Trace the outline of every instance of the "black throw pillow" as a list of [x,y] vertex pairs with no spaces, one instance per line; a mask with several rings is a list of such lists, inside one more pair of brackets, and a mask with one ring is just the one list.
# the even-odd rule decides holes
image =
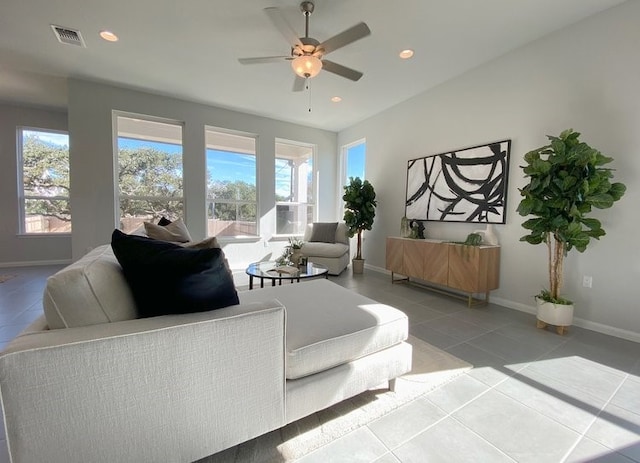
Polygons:
[[144,237],[125,234],[116,229],[113,233],[111,245],[115,255],[123,270],[124,275],[131,289],[141,318],[163,315],[205,311],[240,304],[234,284],[232,275],[226,266],[223,251],[219,248],[195,249],[183,247],[173,243],[155,240]]
[[172,223],[172,221],[163,216],[162,216],[160,220],[158,221],[157,225],[162,226],[166,226]]

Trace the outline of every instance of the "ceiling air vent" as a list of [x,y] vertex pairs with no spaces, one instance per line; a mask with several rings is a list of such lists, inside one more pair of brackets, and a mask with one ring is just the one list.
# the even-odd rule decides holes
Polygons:
[[60,43],[74,45],[86,48],[85,43],[81,35],[80,31],[75,30],[61,26],[51,25],[52,30]]

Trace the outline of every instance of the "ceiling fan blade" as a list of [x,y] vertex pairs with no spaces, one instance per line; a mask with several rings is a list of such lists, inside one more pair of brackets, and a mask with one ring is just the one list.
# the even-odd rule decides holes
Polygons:
[[358,81],[363,75],[363,73],[328,60],[324,59],[323,58],[322,63],[323,64],[322,69],[354,81]]
[[302,47],[303,44],[295,31],[284,18],[280,9],[273,7],[269,7],[264,9],[265,12],[278,30],[283,36],[291,46],[293,49],[297,46]]
[[325,55],[367,36],[372,33],[366,23],[362,22],[326,40],[317,47],[323,49]]
[[268,57],[261,57],[243,58],[239,58],[238,61],[242,64],[260,64],[265,63],[280,62],[284,60],[288,60],[293,59],[289,56],[270,56]]
[[296,75],[295,78],[292,90],[294,92],[300,92],[304,90],[306,82],[306,79]]

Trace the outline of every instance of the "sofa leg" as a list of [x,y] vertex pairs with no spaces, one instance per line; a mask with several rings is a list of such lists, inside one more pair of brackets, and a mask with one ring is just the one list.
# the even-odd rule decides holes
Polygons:
[[390,379],[388,383],[389,389],[389,391],[394,392],[395,392],[396,386],[396,378],[392,378],[394,379]]

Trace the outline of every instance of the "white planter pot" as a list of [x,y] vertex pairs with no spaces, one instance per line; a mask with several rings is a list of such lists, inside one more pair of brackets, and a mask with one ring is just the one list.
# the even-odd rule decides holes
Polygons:
[[[572,325],[574,308],[573,304],[566,305],[564,304],[556,304],[543,301],[542,299],[536,298],[537,304],[537,317],[538,321],[543,323],[543,326],[538,322],[538,327],[544,327],[547,324],[559,327],[566,327]],[[557,330],[562,334],[563,330]]]
[[364,269],[364,259],[354,259],[356,258],[352,259],[352,270],[354,274],[362,274]]

